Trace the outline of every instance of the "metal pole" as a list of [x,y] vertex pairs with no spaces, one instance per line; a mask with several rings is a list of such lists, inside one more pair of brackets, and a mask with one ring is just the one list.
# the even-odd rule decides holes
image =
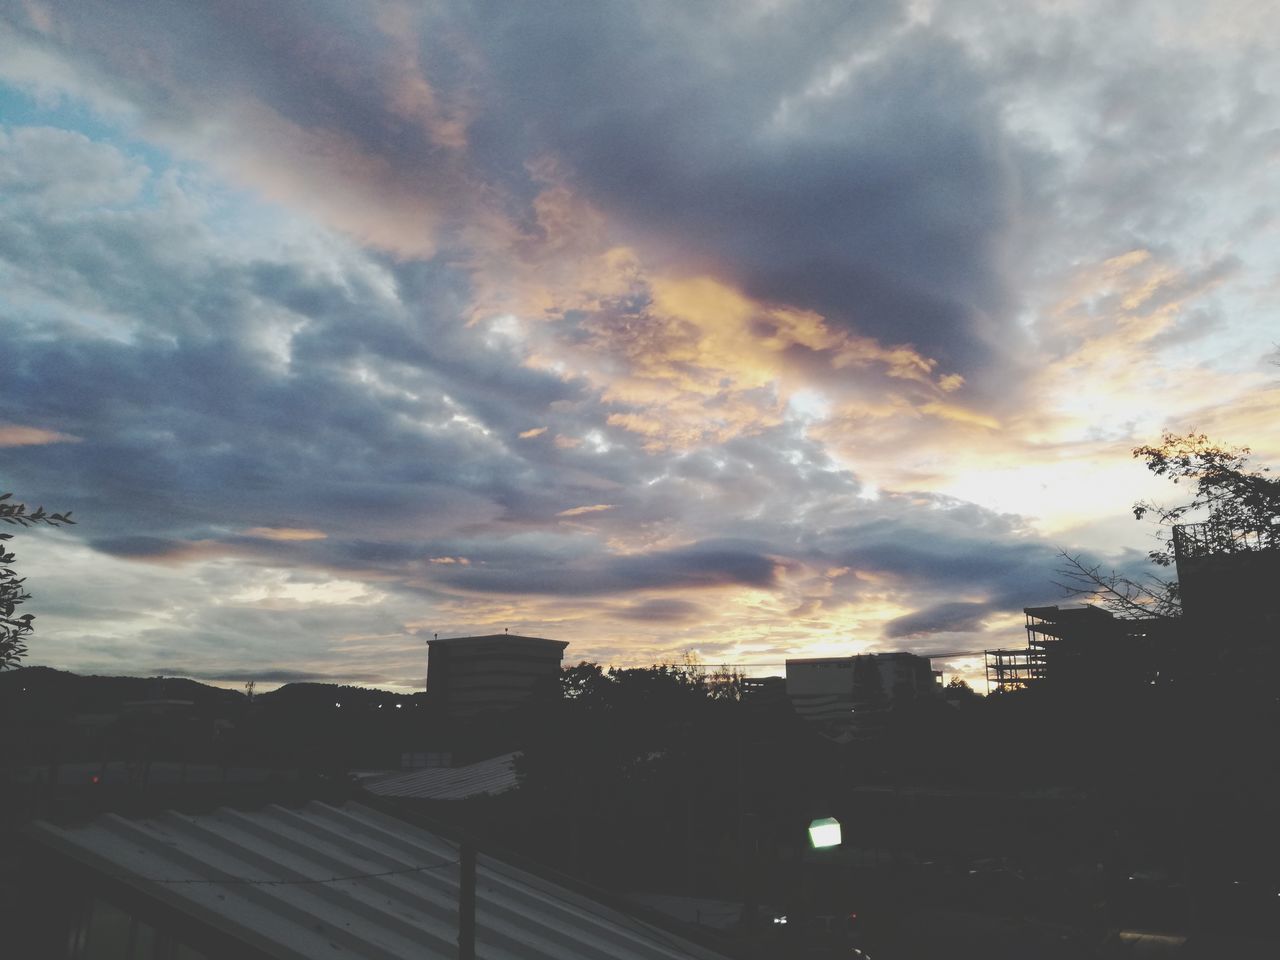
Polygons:
[[459,853],[459,869],[458,948],[458,960],[475,960],[475,940],[476,928],[475,921],[476,899],[476,853],[474,845],[469,838],[465,838],[460,842]]

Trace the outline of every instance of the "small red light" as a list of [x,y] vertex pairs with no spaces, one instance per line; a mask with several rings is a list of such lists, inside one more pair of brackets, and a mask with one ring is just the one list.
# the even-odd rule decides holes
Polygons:
[[91,783],[96,785],[100,783],[100,776],[95,774],[91,776]]

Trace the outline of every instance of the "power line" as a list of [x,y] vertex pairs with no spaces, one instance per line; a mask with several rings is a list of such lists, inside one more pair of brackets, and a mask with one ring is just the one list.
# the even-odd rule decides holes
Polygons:
[[[761,662],[710,663],[694,661],[681,661],[676,663],[661,664],[609,665],[618,669],[645,669],[655,666],[686,667],[694,667],[712,669],[726,669],[772,667],[785,667],[788,661]],[[985,656],[986,650],[919,654],[921,656],[935,660],[967,658]],[[830,659],[841,659],[836,656]]]

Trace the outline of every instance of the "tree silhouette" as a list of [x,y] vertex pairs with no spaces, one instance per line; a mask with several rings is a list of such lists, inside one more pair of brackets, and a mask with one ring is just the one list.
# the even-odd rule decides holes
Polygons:
[[[16,666],[27,652],[25,640],[33,630],[31,614],[15,615],[16,608],[31,597],[23,588],[24,581],[12,567],[16,555],[0,545],[0,670]],[[10,501],[12,493],[0,493],[0,521],[10,525],[23,526],[73,524],[69,511],[65,514],[47,513],[41,505],[29,513],[24,503]],[[10,540],[13,534],[2,533],[0,540]]]
[[1145,458],[1148,469],[1157,476],[1168,477],[1175,484],[1186,482],[1193,486],[1194,494],[1189,501],[1173,506],[1165,506],[1146,501],[1137,502],[1133,508],[1135,518],[1141,520],[1150,516],[1163,528],[1159,533],[1162,547],[1149,553],[1150,559],[1163,567],[1174,563],[1174,542],[1171,529],[1189,516],[1200,512],[1219,535],[1229,537],[1241,532],[1256,534],[1263,540],[1262,547],[1280,544],[1280,478],[1267,476],[1270,469],[1248,470],[1249,447],[1221,447],[1202,434],[1177,435],[1165,433],[1159,446],[1141,446],[1132,451],[1135,458]]
[[[1145,460],[1151,473],[1193,487],[1191,499],[1171,506],[1141,500],[1133,505],[1134,518],[1155,520],[1160,546],[1148,554],[1150,561],[1164,568],[1173,565],[1175,558],[1174,529],[1186,521],[1201,517],[1207,521],[1207,536],[1221,540],[1221,548],[1231,549],[1234,539],[1244,534],[1257,540],[1261,547],[1280,546],[1280,478],[1268,476],[1269,468],[1250,469],[1249,448],[1218,445],[1203,434],[1178,435],[1166,432],[1158,445],[1144,445],[1133,449],[1133,457]],[[1178,581],[1151,576],[1135,579],[1086,560],[1083,556],[1062,551],[1058,585],[1070,594],[1089,598],[1121,617],[1179,616],[1182,610]]]
[[1177,581],[1153,576],[1135,579],[1086,560],[1082,555],[1069,553],[1064,550],[1059,553],[1063,565],[1056,570],[1059,578],[1055,583],[1068,594],[1088,599],[1118,616],[1127,618],[1176,617],[1182,613]]

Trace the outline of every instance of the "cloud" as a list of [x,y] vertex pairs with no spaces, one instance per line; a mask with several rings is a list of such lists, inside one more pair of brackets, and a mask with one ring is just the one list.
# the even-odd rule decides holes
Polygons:
[[89,541],[94,549],[107,555],[124,559],[169,564],[228,555],[237,552],[226,544],[211,540],[188,541],[137,535],[97,539]]
[[[587,17],[575,10],[540,11],[537,18],[513,11],[470,18],[504,104],[524,117],[525,151],[550,150],[560,157],[590,201],[623,222],[644,252],[662,247],[668,260],[710,264],[752,297],[812,310],[881,340],[914,344],[953,367],[968,368],[1000,346],[980,325],[999,321],[1011,300],[1000,261],[1018,192],[1019,145],[1003,135],[979,73],[956,45],[926,31],[905,29],[892,4],[873,4],[855,11],[831,6],[796,19],[783,10],[738,18],[732,31],[710,30],[684,9],[668,5]],[[563,71],[532,51],[541,48],[574,48],[573,70]]]
[[892,620],[885,626],[885,636],[891,638],[912,638],[947,632],[977,632],[992,612],[990,605],[982,603],[960,602],[949,602],[935,605]]
[[11,124],[0,131],[0,322],[4,327],[3,438],[58,440],[9,447],[5,484],[76,512],[79,527],[22,543],[50,649],[67,666],[174,663],[223,677],[289,668],[283,656],[322,676],[385,676],[408,689],[420,680],[422,636],[512,630],[572,640],[575,654],[651,663],[693,648],[736,660],[888,648],[959,650],[1018,630],[1008,611],[1052,599],[1056,544],[1092,543],[1122,561],[1143,535],[1124,508],[1149,490],[1128,449],[1169,429],[1205,428],[1275,456],[1275,373],[1258,360],[1273,347],[1276,101],[1271,17],[1229,3],[1210,18],[1153,3],[1117,12],[1092,1],[1013,15],[1000,4],[862,3],[498,7],[357,2],[253,6],[222,0],[197,7],[9,5],[0,16],[0,86]]
[[278,541],[304,541],[324,539],[328,536],[322,531],[312,529],[261,527],[254,527],[244,531],[246,536]]
[[435,250],[441,220],[456,198],[468,196],[460,151],[466,140],[465,105],[438,94],[424,72],[415,41],[424,24],[407,6],[360,3],[318,11],[293,3],[280,4],[269,15],[235,2],[211,4],[198,10],[155,11],[148,4],[124,0],[107,19],[79,7],[48,11],[53,23],[18,16],[4,29],[10,56],[9,78],[29,85],[60,76],[64,90],[108,107],[125,108],[139,131],[181,155],[196,158],[268,200],[297,206],[366,243],[407,256],[428,256]]
[[706,608],[699,604],[685,600],[665,598],[655,598],[628,605],[618,610],[616,615],[624,619],[651,622],[687,622],[706,616]]
[[556,516],[566,517],[570,517],[605,511],[613,509],[613,505],[609,504],[595,504],[595,505],[575,507],[560,511]]
[[437,572],[435,582],[451,588],[480,593],[572,596],[593,596],[644,590],[679,588],[697,590],[739,586],[769,589],[777,582],[777,561],[749,544],[727,541],[706,541],[676,549],[618,556],[576,551],[566,558],[536,550],[504,551],[492,548],[485,554],[474,556],[472,564],[464,568],[446,567]]
[[20,127],[12,130],[0,130],[0,187],[8,196],[8,203],[49,213],[70,207],[126,204],[136,199],[147,178],[147,168],[113,146],[95,142],[82,133],[49,127]]
[[78,442],[80,438],[66,434],[34,427],[0,423],[0,447],[16,447],[68,442]]

